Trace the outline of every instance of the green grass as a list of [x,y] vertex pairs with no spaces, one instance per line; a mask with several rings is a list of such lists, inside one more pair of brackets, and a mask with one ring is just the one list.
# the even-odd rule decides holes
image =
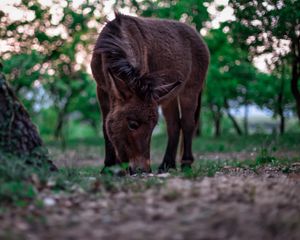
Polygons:
[[[275,149],[290,150],[296,150],[300,149],[300,133],[295,133],[293,134],[284,134],[283,136],[277,135],[256,134],[248,136],[225,135],[218,138],[206,136],[196,137],[193,142],[193,147],[194,151],[199,152],[229,152],[250,151],[254,149],[254,148],[258,149],[263,145],[272,145]],[[67,149],[75,149],[79,146],[94,147],[104,148],[104,139],[100,137],[91,137],[93,138],[75,139],[69,139],[67,142]],[[167,142],[167,138],[166,134],[161,134],[152,137],[152,143],[151,149],[159,152],[163,152],[165,148]],[[51,147],[60,147],[60,143],[57,141],[51,140],[53,141],[47,141],[46,144]]]
[[[54,192],[64,192],[67,194],[76,191],[82,191],[92,193],[99,193],[107,191],[112,193],[122,191],[126,192],[131,191],[135,192],[140,191],[144,191],[153,187],[162,187],[166,180],[156,175],[149,177],[145,175],[119,177],[112,175],[100,175],[100,168],[92,167],[68,168],[62,168],[57,172],[49,173],[42,169],[31,168],[23,164],[18,160],[14,159],[14,161],[6,161],[1,167],[0,190],[0,201],[1,205],[23,207],[33,202],[39,205],[43,205],[38,199],[38,193],[44,189],[50,190]],[[191,179],[189,180],[198,179],[206,176],[213,177],[218,172],[222,170],[225,166],[238,167],[242,169],[251,169],[255,172],[259,167],[267,165],[280,167],[282,173],[288,173],[295,159],[277,159],[264,153],[260,155],[255,160],[233,161],[217,160],[203,160],[195,162],[192,169],[184,171],[171,171],[169,177],[177,177]]]
[[[36,179],[38,179],[40,185],[47,180],[49,176],[49,165],[45,165],[41,160],[33,157],[28,156],[21,158],[0,151],[0,202],[5,203],[13,203],[18,206],[23,206],[32,201],[36,196],[38,191],[35,186],[36,182]],[[32,164],[25,164],[29,159]]]
[[251,151],[254,149],[258,149],[264,146],[271,146],[277,149],[286,150],[296,150],[300,149],[300,134],[286,134],[282,136],[272,135],[258,134],[247,136],[238,136],[232,135],[222,136],[219,138],[210,137],[202,138],[200,137],[195,139],[193,147],[194,147],[195,151],[214,152],[230,152]]
[[[100,175],[101,166],[97,167],[88,166],[80,167],[66,167],[62,168],[57,172],[50,172],[42,166],[25,165],[24,160],[10,155],[0,154],[0,203],[4,206],[17,206],[22,207],[34,202],[41,204],[38,199],[39,193],[45,189],[55,192],[60,191],[68,193],[81,189],[83,191],[92,193],[98,193],[104,191],[114,192],[123,191],[143,191],[152,187],[162,187],[166,180],[155,175],[152,177],[141,176],[131,177],[132,176],[119,177],[112,175]],[[209,152],[228,152],[251,151],[255,148],[259,154],[254,160],[198,160],[196,159],[192,169],[184,171],[174,171],[170,172],[170,177],[178,177],[192,179],[198,179],[206,176],[211,177],[221,170],[226,166],[238,167],[244,169],[251,169],[255,172],[259,167],[267,165],[279,167],[283,173],[289,173],[293,162],[300,160],[298,159],[285,158],[281,159],[274,157],[273,151],[289,150],[294,151],[300,149],[300,134],[287,134],[283,136],[252,135],[248,137],[226,136],[217,139],[210,137],[204,137],[196,138],[194,142],[194,153]],[[79,151],[77,147],[96,148],[101,148],[103,151],[104,143],[102,138],[91,138],[90,139],[72,140],[68,142],[68,148]],[[157,155],[161,157],[164,151],[166,140],[165,135],[159,135],[153,137],[152,149]],[[46,144],[52,148],[56,148],[60,145],[56,142],[49,142]],[[158,166],[154,164],[152,167],[155,173]]]
[[246,169],[250,169],[256,172],[258,168],[265,166],[275,167],[279,167],[283,173],[289,173],[289,170],[294,162],[299,161],[296,159],[277,159],[271,156],[265,157],[263,161],[260,155],[254,160],[244,160],[240,161],[236,160],[202,160],[195,163],[192,169],[189,169],[185,171],[176,173],[180,176],[185,177],[190,179],[194,179],[203,177],[207,176],[208,177],[212,177],[218,172],[222,171],[224,167],[229,166],[235,168]]

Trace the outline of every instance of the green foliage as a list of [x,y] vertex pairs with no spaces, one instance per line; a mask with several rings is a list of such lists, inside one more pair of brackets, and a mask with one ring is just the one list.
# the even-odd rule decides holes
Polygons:
[[[239,45],[243,45],[248,49],[256,51],[254,52],[260,54],[269,52],[274,53],[277,46],[272,44],[280,40],[288,39],[293,40],[296,38],[299,25],[300,14],[298,10],[300,7],[299,1],[293,0],[289,0],[281,1],[277,0],[273,1],[248,1],[230,0],[229,4],[233,9],[236,20],[229,24],[232,35],[237,40]],[[263,47],[262,51],[257,47]],[[253,36],[250,41],[248,37]],[[265,33],[267,33],[267,37],[264,37]]]
[[[54,133],[56,137],[62,137],[63,133],[63,129],[69,118],[71,113],[76,110],[80,115],[81,121],[91,121],[95,129],[98,124],[98,112],[90,109],[97,109],[95,97],[95,86],[90,75],[86,73],[88,65],[83,59],[87,59],[92,50],[93,44],[96,40],[99,24],[96,23],[103,19],[99,13],[102,8],[102,2],[98,1],[91,2],[87,1],[76,8],[71,1],[64,1],[60,4],[56,3],[53,5],[45,5],[36,0],[29,0],[16,3],[14,7],[22,9],[24,13],[33,15],[28,19],[22,19],[15,21],[5,16],[0,19],[0,24],[1,28],[0,35],[2,40],[10,42],[11,45],[8,51],[1,51],[1,60],[4,66],[3,72],[8,76],[17,93],[25,103],[31,113],[37,112],[50,106],[55,109],[57,113],[55,121],[55,129]],[[75,108],[80,99],[80,106]],[[77,61],[81,58],[81,62]]]
[[[213,1],[209,0],[204,1],[200,0],[180,0],[176,1],[162,0],[153,1],[145,0],[141,1],[131,0],[130,7],[134,9],[139,15],[147,17],[152,17],[165,18],[179,20],[192,24],[199,30],[204,27],[206,23],[209,19],[209,15],[207,10],[207,6]],[[126,5],[124,0],[116,0],[116,4],[122,6]]]
[[[272,83],[273,87],[273,95],[282,95],[285,99],[283,104],[282,97],[278,97],[276,107],[273,107],[274,115],[278,114],[278,108],[283,108],[287,101],[291,99],[291,91],[296,101],[296,107],[299,119],[300,115],[300,107],[299,78],[300,74],[298,70],[300,64],[299,51],[299,31],[300,15],[299,11],[300,5],[300,1],[290,0],[282,1],[278,0],[274,1],[248,1],[230,0],[229,5],[234,9],[235,20],[231,21],[227,24],[230,30],[230,35],[234,40],[235,45],[244,49],[249,52],[249,57],[252,61],[255,56],[267,54],[272,57],[268,61],[268,66],[269,70],[275,78]],[[291,80],[291,87],[292,91],[285,90],[289,80]],[[272,89],[269,85],[263,85],[267,88]],[[266,93],[264,90],[261,95]],[[265,103],[269,101],[267,99]]]
[[275,69],[271,75],[264,74],[260,72],[256,81],[252,85],[250,89],[253,95],[255,102],[259,107],[267,109],[273,112],[273,116],[275,117],[281,114],[285,114],[287,112],[291,112],[294,107],[294,103],[290,89],[289,77],[290,73],[284,69],[289,67],[284,62],[284,65],[279,66]]
[[247,53],[241,49],[234,47],[229,41],[229,36],[224,33],[221,28],[215,30],[211,30],[205,38],[211,53],[211,63],[208,74],[206,90],[206,95],[208,104],[212,104],[220,106],[220,108],[224,106],[224,100],[230,101],[236,101],[236,107],[244,103],[246,98],[250,98],[248,95],[247,90],[249,86],[255,79],[256,73],[257,71],[247,58]]

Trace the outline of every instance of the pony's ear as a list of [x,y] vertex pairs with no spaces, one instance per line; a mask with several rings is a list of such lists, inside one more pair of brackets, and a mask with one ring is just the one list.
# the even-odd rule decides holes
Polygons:
[[111,85],[111,89],[114,97],[122,101],[128,100],[132,95],[132,92],[127,85],[125,81],[120,78],[116,75],[111,72],[111,70],[108,70],[108,75],[110,79]]
[[153,98],[158,102],[160,102],[169,97],[173,94],[175,94],[177,89],[181,86],[182,82],[180,81],[175,81],[175,82],[163,84],[156,86],[153,90]]
[[149,82],[151,87],[151,98],[157,101],[158,102],[160,102],[167,98],[171,97],[171,95],[176,94],[178,89],[182,86],[183,80],[182,74],[180,72],[172,70],[164,70],[156,72],[155,72],[147,76],[146,81],[143,82]]

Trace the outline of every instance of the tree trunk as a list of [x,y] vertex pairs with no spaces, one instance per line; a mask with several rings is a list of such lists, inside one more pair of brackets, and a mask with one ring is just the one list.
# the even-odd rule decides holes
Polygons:
[[4,152],[10,153],[19,156],[32,156],[27,162],[33,165],[32,159],[38,158],[40,160],[48,163],[51,170],[57,169],[49,159],[48,154],[44,151],[42,151],[43,144],[36,127],[31,121],[30,117],[28,113],[18,99],[15,94],[7,83],[3,75],[0,72],[0,150]]
[[56,124],[54,132],[54,137],[55,139],[59,139],[61,138],[63,134],[62,133],[63,128],[64,116],[64,112],[65,111],[61,110],[58,115]]
[[65,117],[65,113],[64,109],[59,112],[56,125],[54,132],[54,136],[56,140],[60,140],[61,142],[61,146],[63,150],[66,148],[66,143],[65,138],[63,132],[64,123]]
[[283,105],[284,91],[284,73],[285,69],[284,68],[284,63],[282,66],[281,82],[278,97],[277,106],[278,110],[278,114],[280,118],[280,134],[283,135],[285,130],[285,124],[284,109]]
[[66,125],[68,118],[67,120],[68,114],[68,109],[70,104],[73,97],[79,94],[80,90],[78,90],[76,91],[71,92],[66,96],[66,100],[62,108],[58,108],[58,115],[56,125],[54,132],[54,138],[58,140],[59,138],[61,141],[61,146],[63,150],[66,148],[66,141],[65,137],[63,133],[64,126]]
[[210,110],[211,110],[214,122],[215,133],[214,134],[215,137],[219,137],[221,134],[221,124],[222,114],[221,109],[220,107],[216,105],[210,104]]
[[280,134],[283,135],[285,131],[285,118],[283,114],[279,114],[280,118]]
[[97,122],[93,120],[92,119],[90,123],[91,125],[94,130],[94,132],[98,133],[99,129],[98,128]]
[[[296,103],[296,111],[298,118],[299,122],[300,120],[300,93],[298,87],[298,83],[300,72],[298,69],[300,64],[299,57],[300,59],[300,55],[299,51],[297,56],[296,45],[296,44],[294,41],[292,44],[293,59],[292,66],[292,72],[291,87],[291,91],[295,99]],[[297,50],[300,51],[300,49]]]
[[67,112],[71,97],[72,97],[72,94],[71,94],[67,97],[66,102],[62,109],[58,110],[59,113],[58,114],[56,125],[54,132],[54,138],[61,141],[61,146],[63,150],[66,148],[66,142],[65,137],[63,133],[63,130],[65,125]]
[[241,136],[243,134],[242,130],[239,125],[235,118],[233,116],[230,112],[229,104],[228,103],[227,99],[224,99],[224,104],[226,111],[227,114],[229,118],[232,122],[234,128],[238,135]]
[[221,134],[221,116],[219,116],[215,118],[215,137],[219,137]]
[[200,115],[198,121],[198,123],[196,127],[196,134],[194,134],[198,137],[202,135],[202,127],[201,114]]
[[249,126],[248,122],[249,108],[247,101],[245,103],[244,121],[244,131],[245,135],[248,135],[248,124]]

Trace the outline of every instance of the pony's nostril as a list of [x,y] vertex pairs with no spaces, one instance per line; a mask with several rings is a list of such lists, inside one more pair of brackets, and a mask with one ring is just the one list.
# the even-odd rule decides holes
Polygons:
[[141,157],[141,158],[132,159],[130,162],[130,167],[129,165],[128,170],[130,174],[131,175],[136,174],[151,173],[150,160],[148,160],[144,158]]
[[145,172],[142,168],[138,167],[133,171],[137,174],[140,174],[144,172]]
[[131,175],[135,174],[135,172],[132,167],[129,166],[128,171],[129,169],[129,174]]
[[144,168],[138,167],[134,168],[130,167],[127,169],[129,170],[129,174],[131,175],[138,174],[147,173],[151,173],[151,169],[149,170],[145,170]]
[[140,174],[146,171],[141,168],[135,168],[129,167],[129,174],[131,175],[136,174]]

